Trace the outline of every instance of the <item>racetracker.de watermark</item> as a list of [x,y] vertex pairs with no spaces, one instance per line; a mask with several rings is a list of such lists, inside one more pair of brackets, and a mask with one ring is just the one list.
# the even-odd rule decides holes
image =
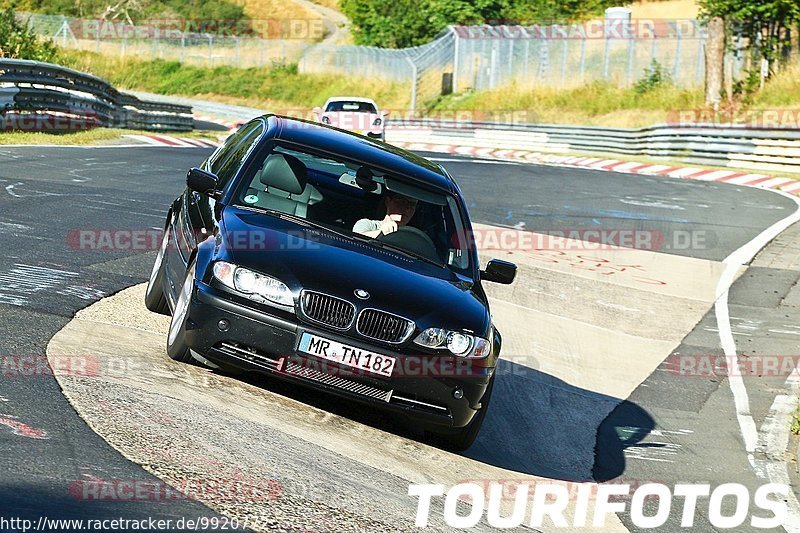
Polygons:
[[69,485],[68,492],[73,498],[83,501],[174,501],[178,500],[225,501],[236,503],[262,503],[276,500],[281,496],[282,487],[279,481],[272,479],[188,477],[171,481],[169,483],[154,479],[85,479],[72,481]]
[[101,121],[99,117],[88,114],[79,116],[56,113],[34,112],[27,113],[11,112],[0,113],[0,131],[26,131],[45,132],[56,131],[60,132],[71,131],[81,131],[101,126]]
[[712,109],[689,109],[669,111],[666,116],[666,124],[674,128],[689,128],[701,125],[711,125],[722,128],[783,129],[789,129],[793,130],[800,129],[800,109],[774,108],[775,109],[752,110],[738,113],[735,118],[724,112],[716,112]]
[[557,250],[572,251],[589,251],[621,249],[656,251],[673,250],[704,250],[715,245],[715,234],[706,230],[673,230],[666,232],[656,229],[605,228],[587,229],[582,228],[546,229],[536,229],[529,231],[493,227],[476,229],[470,233],[478,250],[525,251]]
[[97,19],[84,19],[71,21],[70,28],[78,39],[101,41],[134,40],[150,39],[173,40],[179,45],[188,37],[210,40],[228,37],[259,39],[275,38],[309,40],[322,39],[325,35],[324,21],[320,18],[309,19],[291,18],[237,19],[217,19],[213,18],[197,19],[177,18],[157,18],[141,19],[134,25],[119,20]]
[[[74,251],[144,252],[160,250],[164,236],[164,231],[156,229],[100,228],[96,229],[69,229],[65,239],[69,248]],[[264,229],[266,230],[237,230],[225,232],[228,250],[237,251],[312,250],[320,247],[318,233],[301,230],[282,233]],[[167,246],[173,248],[179,245],[183,248],[190,245],[184,238],[178,244],[171,232]],[[191,236],[195,242],[201,242],[211,237],[203,229]]]
[[474,40],[534,40],[539,41],[562,40],[642,40],[665,39],[698,39],[705,38],[705,27],[696,19],[634,18],[627,19],[617,18],[600,18],[579,22],[556,19],[538,19],[491,19],[479,21],[465,21],[463,27],[455,26],[454,31],[461,39]]
[[[574,251],[592,251],[616,249],[646,250],[650,251],[705,250],[716,246],[716,235],[706,230],[674,230],[667,232],[656,229],[547,229],[531,231],[492,227],[476,229],[461,237],[453,236],[453,244],[461,247],[474,242],[477,250],[496,251],[540,251],[551,250]],[[84,229],[69,229],[65,240],[72,251],[147,252],[161,249],[164,232],[158,229],[99,228]],[[225,233],[226,245],[232,251],[314,250],[320,247],[320,233],[301,230],[282,233],[264,229],[254,230],[234,230]],[[201,229],[191,237],[196,242],[202,242],[211,236]],[[176,243],[172,234],[167,246],[189,246],[187,242]]]
[[121,377],[133,374],[142,374],[152,371],[152,366],[147,364],[137,357],[101,357],[91,354],[26,355],[0,355],[0,376],[6,378],[74,377],[79,378],[113,377],[117,376]]
[[791,375],[800,375],[800,355],[770,355],[766,354],[734,355],[709,354],[691,355],[671,354],[666,361],[666,368],[669,373],[683,377],[719,378],[730,377],[756,378],[767,377],[787,377]]

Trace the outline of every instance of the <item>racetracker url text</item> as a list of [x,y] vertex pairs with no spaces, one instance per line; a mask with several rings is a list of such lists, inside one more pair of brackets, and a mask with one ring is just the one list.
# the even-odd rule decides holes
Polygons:
[[151,517],[139,519],[118,518],[96,519],[70,519],[50,518],[42,516],[37,519],[13,518],[0,517],[0,531],[26,533],[30,531],[146,531],[188,530],[201,531],[244,531],[260,527],[252,519],[246,518],[242,520],[225,517],[207,517],[168,519],[160,519]]

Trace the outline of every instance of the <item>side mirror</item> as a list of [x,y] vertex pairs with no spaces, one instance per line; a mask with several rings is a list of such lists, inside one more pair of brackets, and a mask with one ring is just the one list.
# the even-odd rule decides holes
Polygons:
[[514,281],[518,267],[514,264],[506,261],[495,259],[493,259],[488,262],[486,269],[480,272],[480,276],[483,281],[494,282],[504,284],[510,284]]
[[216,175],[202,170],[198,168],[192,168],[188,171],[186,180],[188,188],[193,191],[200,193],[213,198],[217,196],[217,192],[216,188],[218,179]]

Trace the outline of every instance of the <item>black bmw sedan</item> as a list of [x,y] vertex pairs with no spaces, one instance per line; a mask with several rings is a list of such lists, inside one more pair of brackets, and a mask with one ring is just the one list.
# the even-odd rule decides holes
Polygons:
[[187,172],[187,190],[169,207],[163,240],[148,284],[145,303],[151,311],[172,315],[166,350],[172,359],[235,372],[262,372],[406,416],[455,450],[471,446],[487,413],[502,337],[493,325],[482,281],[512,283],[516,272],[514,264],[493,260],[481,271],[464,200],[454,180],[443,167],[414,154],[365,137],[313,123],[271,115],[253,119],[225,141],[202,165]]

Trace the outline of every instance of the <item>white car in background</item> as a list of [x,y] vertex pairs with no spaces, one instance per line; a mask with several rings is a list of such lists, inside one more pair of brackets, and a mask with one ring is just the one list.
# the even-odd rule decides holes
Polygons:
[[380,111],[372,99],[356,97],[340,97],[330,97],[322,108],[317,107],[313,109],[315,120],[325,124],[364,135],[374,139],[385,141],[385,124],[388,111]]

